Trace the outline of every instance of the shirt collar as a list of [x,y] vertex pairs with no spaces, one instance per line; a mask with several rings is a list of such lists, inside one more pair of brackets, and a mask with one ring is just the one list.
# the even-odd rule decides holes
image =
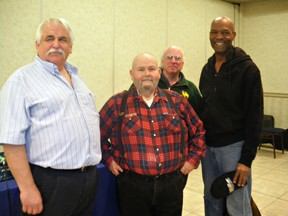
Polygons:
[[[226,62],[225,63],[229,62],[230,61],[234,58],[235,52],[235,48],[233,46],[227,51],[226,56]],[[214,58],[212,58],[213,60],[214,65],[216,61],[216,54],[214,53],[212,57]]]
[[[42,60],[38,55],[35,58],[35,62],[40,65],[47,71],[54,75],[59,75],[60,73],[56,64],[46,61]],[[67,62],[66,62],[64,66],[67,71],[71,74],[77,75],[78,74],[78,70],[77,67],[76,67],[71,64]]]
[[[185,78],[184,74],[181,72],[179,74],[179,81],[174,84],[173,86],[188,86],[188,82]],[[169,82],[165,76],[163,71],[165,70],[162,68],[161,69],[162,73],[161,74],[161,80],[162,80],[168,84],[169,86]]]

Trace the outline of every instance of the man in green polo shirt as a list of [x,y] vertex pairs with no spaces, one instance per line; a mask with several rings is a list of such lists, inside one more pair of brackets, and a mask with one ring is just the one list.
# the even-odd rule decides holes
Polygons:
[[184,53],[182,49],[176,46],[171,46],[166,49],[163,54],[161,60],[162,65],[161,70],[162,70],[161,77],[159,81],[158,87],[162,89],[167,89],[172,90],[181,94],[186,98],[192,107],[193,107],[197,114],[199,114],[202,107],[202,98],[195,84],[185,78],[184,74],[181,71],[184,65]]

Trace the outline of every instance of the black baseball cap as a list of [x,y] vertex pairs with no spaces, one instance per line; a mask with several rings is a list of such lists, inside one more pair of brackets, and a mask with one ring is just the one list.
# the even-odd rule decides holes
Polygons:
[[215,179],[212,184],[211,187],[210,192],[213,197],[218,199],[223,198],[227,196],[233,192],[241,187],[236,184],[233,183],[233,179],[236,172],[237,171],[232,171],[223,174]]

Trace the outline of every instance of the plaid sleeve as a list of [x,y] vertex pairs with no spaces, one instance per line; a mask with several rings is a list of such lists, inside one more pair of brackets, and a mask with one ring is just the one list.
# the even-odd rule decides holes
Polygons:
[[117,126],[119,107],[121,102],[122,94],[118,94],[114,96],[113,96],[106,102],[102,108],[99,113],[100,115],[100,123],[101,139],[102,159],[103,163],[108,167],[113,160],[113,159],[120,155],[119,154],[119,153],[115,151],[116,147],[115,143],[117,142],[112,142],[115,138],[115,134],[113,137],[113,126],[114,128],[116,124]]
[[185,121],[188,128],[188,138],[187,142],[188,146],[188,156],[187,161],[192,164],[195,168],[197,168],[200,162],[200,158],[205,156],[206,151],[205,136],[205,130],[203,126],[203,122],[200,120],[195,111],[190,105],[184,98],[182,98],[179,107],[181,115],[185,118]]

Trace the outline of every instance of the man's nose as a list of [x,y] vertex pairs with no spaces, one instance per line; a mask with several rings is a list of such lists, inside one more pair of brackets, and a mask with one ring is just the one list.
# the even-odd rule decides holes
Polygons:
[[177,62],[176,59],[175,55],[174,57],[173,55],[171,60],[173,63]]
[[222,39],[223,38],[223,34],[220,32],[218,32],[216,36],[217,39]]
[[150,74],[149,69],[145,69],[144,71],[144,75],[146,75],[146,76]]
[[58,41],[57,39],[53,41],[53,47],[58,48],[60,45],[59,39]]

